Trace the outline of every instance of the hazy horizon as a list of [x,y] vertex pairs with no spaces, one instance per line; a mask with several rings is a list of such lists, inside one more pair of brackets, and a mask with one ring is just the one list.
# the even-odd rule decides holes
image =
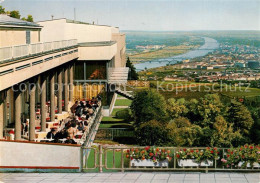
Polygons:
[[260,31],[260,0],[197,0],[199,1],[193,0],[160,0],[156,1],[152,0],[143,0],[139,1],[135,0],[99,0],[95,1],[89,0],[84,1],[82,0],[5,0],[0,4],[7,10],[19,10],[22,17],[32,14],[35,21],[51,20],[51,15],[55,16],[54,19],[63,18],[74,19],[74,7],[76,10],[76,20],[90,23],[94,22],[100,25],[109,25],[118,27],[122,30],[129,31],[220,31],[231,30]]

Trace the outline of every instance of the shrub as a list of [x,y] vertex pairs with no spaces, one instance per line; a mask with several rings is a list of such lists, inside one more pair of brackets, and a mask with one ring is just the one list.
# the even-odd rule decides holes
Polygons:
[[120,119],[129,120],[131,118],[130,111],[127,109],[122,109],[124,110],[117,111],[116,114],[116,118]]
[[135,126],[138,126],[148,121],[153,120],[162,121],[166,121],[167,114],[166,109],[166,102],[163,96],[155,90],[145,89],[146,90],[142,90],[135,93],[134,98],[130,107],[133,115],[135,119]]
[[168,133],[166,128],[159,122],[155,120],[150,120],[152,121],[149,121],[140,125],[136,130],[136,135],[137,143],[140,145],[151,145],[149,146],[158,145],[163,145],[166,143],[168,143]]

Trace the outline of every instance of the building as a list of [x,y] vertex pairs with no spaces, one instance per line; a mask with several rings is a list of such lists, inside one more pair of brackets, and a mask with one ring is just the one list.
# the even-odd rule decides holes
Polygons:
[[[90,99],[100,93],[105,86],[116,83],[127,83],[128,68],[125,67],[126,62],[125,53],[125,35],[120,33],[119,28],[108,26],[94,25],[66,19],[61,19],[32,23],[12,18],[6,15],[0,15],[0,97],[0,140],[12,129],[14,129],[14,140],[20,140],[25,138],[21,135],[22,123],[27,119],[30,123],[30,131],[28,136],[28,140],[33,141],[41,135],[46,135],[50,125],[54,122],[57,117],[61,119],[68,116],[69,109],[75,100],[82,99]],[[36,113],[47,114],[41,115],[38,120]],[[40,129],[35,131],[34,127]],[[49,103],[46,107],[46,102]]]
[[[38,167],[45,169],[52,169],[79,170],[81,165],[78,157],[80,156],[80,146],[61,146],[53,144],[50,146],[36,142],[42,141],[51,128],[57,128],[60,120],[65,119],[70,115],[70,107],[74,104],[75,100],[86,100],[96,96],[102,92],[106,95],[104,88],[113,84],[123,84],[127,82],[128,70],[125,66],[126,64],[125,51],[125,35],[121,33],[117,27],[94,25],[82,22],[65,19],[61,19],[32,23],[12,18],[6,15],[0,15],[0,155],[1,159],[0,164],[0,168],[8,167],[16,170],[27,169],[34,169]],[[90,119],[96,123],[95,115]],[[28,131],[25,131],[26,124],[29,123],[27,127]],[[20,155],[14,155],[18,150]],[[26,141],[31,141],[28,143],[23,143]],[[100,108],[98,117],[100,117]],[[65,157],[71,157],[71,160]],[[92,121],[89,125],[93,125]]]
[[[32,44],[40,42],[40,32],[42,28],[41,26],[35,23],[29,22],[28,22],[10,17],[6,15],[2,14],[1,16],[0,14],[0,47],[8,47],[16,45]],[[5,53],[1,53],[2,56]]]
[[[119,33],[119,28],[103,25],[95,25],[63,18],[64,19],[60,19],[38,22],[43,27],[41,33],[41,40],[44,42],[48,42],[52,40],[57,41],[71,39],[75,39],[78,41],[79,57],[75,63],[74,72],[74,82],[76,85],[74,93],[77,98],[86,98],[92,97],[91,93],[97,94],[97,89],[91,87],[91,83],[95,82],[100,84],[93,86],[102,89],[108,81],[109,83],[120,82],[126,82],[128,70],[125,66],[126,65],[125,46],[125,34]],[[86,90],[84,90],[84,86],[85,82],[88,85]]]
[[248,67],[252,69],[256,69],[260,68],[260,64],[259,61],[248,61]]
[[233,65],[236,67],[241,68],[245,68],[246,64],[241,62],[237,62]]

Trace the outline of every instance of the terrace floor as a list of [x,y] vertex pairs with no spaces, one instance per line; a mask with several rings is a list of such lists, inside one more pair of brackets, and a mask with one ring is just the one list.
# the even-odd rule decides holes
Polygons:
[[162,183],[166,182],[177,183],[212,183],[210,182],[217,183],[260,183],[260,173],[228,173],[224,172],[214,173],[171,173],[153,173],[133,172],[129,173],[0,173],[0,182],[9,183],[22,183],[27,182],[34,183],[43,183],[58,182],[62,183],[69,182],[77,183],[88,182],[88,183],[93,182],[97,183],[102,182],[111,182],[142,183],[155,182]]

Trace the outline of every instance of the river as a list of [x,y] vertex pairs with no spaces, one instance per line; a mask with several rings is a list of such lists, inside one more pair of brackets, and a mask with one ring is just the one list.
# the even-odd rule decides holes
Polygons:
[[214,39],[206,37],[203,37],[205,42],[204,45],[203,45],[197,49],[190,51],[180,55],[173,56],[173,57],[157,59],[145,62],[139,63],[134,65],[137,71],[140,71],[146,69],[154,68],[158,67],[165,66],[168,64],[174,64],[178,62],[176,61],[181,61],[185,59],[190,59],[198,57],[207,55],[208,53],[213,51],[218,48],[219,48],[219,43]]

